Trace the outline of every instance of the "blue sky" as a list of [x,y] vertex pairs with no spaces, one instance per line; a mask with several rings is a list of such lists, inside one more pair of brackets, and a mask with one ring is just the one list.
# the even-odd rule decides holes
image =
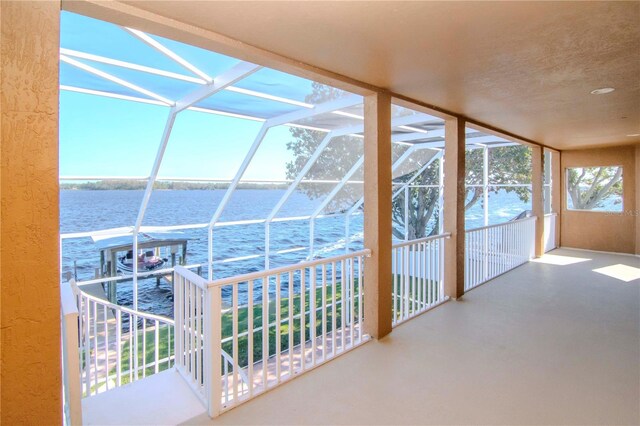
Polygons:
[[[60,176],[145,176],[149,174],[159,145],[169,109],[165,107],[66,91],[60,92]],[[160,171],[160,176],[229,179],[233,177],[259,130],[261,123],[252,121],[191,111],[183,111],[176,120]],[[162,69],[187,75],[192,74],[115,25],[63,11],[61,33],[61,47]],[[292,157],[285,144],[292,140],[288,127],[277,127],[269,131],[243,179],[285,179],[285,165]],[[268,69],[262,69],[237,86],[303,101],[305,94],[310,91],[310,81]],[[75,58],[91,66],[113,74],[175,100],[199,86],[170,79],[155,77],[148,74]],[[264,116],[267,111],[274,115],[291,109],[290,105],[223,91],[204,103],[211,108],[240,109],[244,113]],[[159,41],[197,66],[213,77],[237,63],[235,59],[159,37],[154,37]],[[144,96],[66,64],[61,65],[61,84],[140,97]]]
[[[60,176],[144,176],[149,175],[161,138],[170,108],[71,92],[61,91],[60,100]],[[179,114],[173,129],[160,171],[161,176],[229,179],[233,177],[259,130],[261,123],[191,111],[185,111]],[[285,164],[293,158],[286,148],[286,142],[293,140],[287,127],[277,127],[269,131],[243,179],[285,179]]]

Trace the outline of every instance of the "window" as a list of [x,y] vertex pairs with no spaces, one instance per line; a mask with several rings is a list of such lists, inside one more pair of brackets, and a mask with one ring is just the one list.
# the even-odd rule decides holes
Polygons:
[[566,173],[567,185],[567,208],[570,210],[582,210],[606,212],[623,212],[623,170],[621,166],[599,166],[601,167],[568,168]]

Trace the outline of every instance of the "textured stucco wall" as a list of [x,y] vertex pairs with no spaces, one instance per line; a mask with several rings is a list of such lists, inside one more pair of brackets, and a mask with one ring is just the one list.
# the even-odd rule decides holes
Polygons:
[[[637,186],[635,154],[637,149],[633,146],[618,146],[609,148],[584,150],[563,151],[561,157],[562,169],[563,197],[561,230],[561,246],[568,247],[624,253],[636,253],[636,218],[635,213],[638,208],[636,201]],[[567,210],[567,198],[565,190],[566,180],[566,168],[574,167],[607,166],[620,164],[623,168],[623,202],[624,214],[615,214],[599,212],[587,212]]]
[[1,66],[0,215],[0,250],[1,398],[1,423],[6,425],[29,424],[59,424],[62,418],[61,409],[59,277],[58,256],[58,73],[59,25],[60,3],[55,1],[35,2],[2,0],[0,4],[1,34],[0,60]]
[[636,227],[635,231],[636,239],[636,254],[640,254],[640,144],[636,144],[636,163],[635,167],[636,173],[636,206],[635,210],[636,220]]

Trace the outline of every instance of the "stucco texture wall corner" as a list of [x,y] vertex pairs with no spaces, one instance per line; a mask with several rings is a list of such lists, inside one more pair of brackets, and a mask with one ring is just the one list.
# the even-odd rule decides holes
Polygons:
[[60,2],[2,1],[0,3],[1,34],[0,43],[1,77],[0,172],[0,347],[1,355],[0,384],[2,388],[0,424],[61,424],[60,321],[58,248],[59,211],[58,192],[58,67]]
[[[638,183],[637,172],[636,148],[630,145],[607,148],[566,151],[562,152],[561,161],[563,192],[562,218],[561,225],[561,246],[568,247],[632,254],[637,252],[637,230],[638,192],[637,187]],[[623,167],[623,213],[617,214],[598,212],[573,211],[567,209],[565,190],[566,169],[573,167],[611,166],[616,165]]]

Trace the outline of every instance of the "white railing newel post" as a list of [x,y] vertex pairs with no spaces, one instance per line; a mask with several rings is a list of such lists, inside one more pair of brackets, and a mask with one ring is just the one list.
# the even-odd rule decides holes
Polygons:
[[79,315],[77,302],[71,288],[71,283],[63,283],[61,286],[61,311],[63,324],[62,331],[63,368],[64,398],[64,415],[67,419],[68,424],[74,426],[82,424],[82,408],[81,401],[82,397],[80,360],[79,345]]
[[207,400],[209,417],[217,417],[221,411],[221,397],[222,393],[221,382],[222,357],[221,338],[221,288],[216,286],[208,288],[206,292],[206,301],[204,335],[205,354],[204,358],[205,372],[204,385],[205,383],[205,396]]

